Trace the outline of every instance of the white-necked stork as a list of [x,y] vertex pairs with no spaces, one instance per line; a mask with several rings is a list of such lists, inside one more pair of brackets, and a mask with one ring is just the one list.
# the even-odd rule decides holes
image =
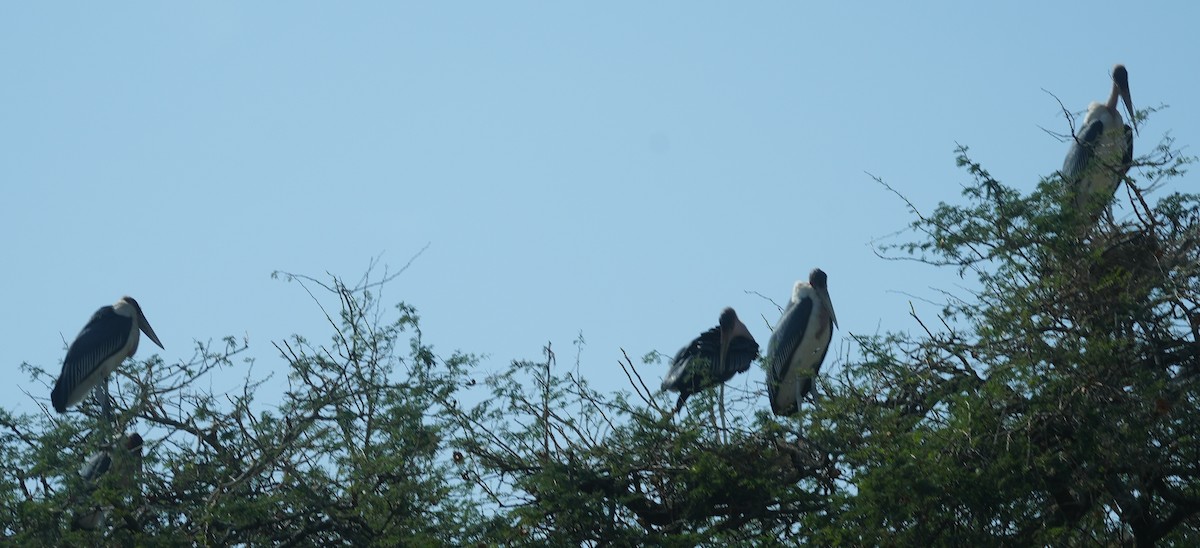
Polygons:
[[[1106,103],[1091,102],[1085,118],[1074,138],[1063,165],[1062,172],[1064,179],[1073,187],[1075,208],[1086,211],[1108,204],[1133,161],[1133,144],[1136,120],[1130,92],[1127,69],[1119,63],[1113,68],[1111,93]],[[1133,127],[1125,124],[1117,108],[1118,99],[1122,100]]]
[[707,330],[684,347],[673,358],[671,368],[662,383],[662,389],[676,391],[680,393],[674,413],[678,412],[684,405],[689,396],[704,389],[722,384],[732,378],[735,374],[747,371],[754,359],[758,357],[758,344],[732,308],[725,308],[720,316],[718,326]]
[[[79,402],[98,385],[106,383],[108,375],[128,357],[133,356],[138,347],[139,331],[144,332],[159,348],[164,348],[148,322],[139,305],[132,297],[124,296],[113,305],[103,307],[96,311],[69,347],[60,375],[51,394],[52,405],[58,413],[64,413],[68,407]],[[107,410],[108,401],[106,397],[103,404]]]
[[837,325],[837,319],[828,292],[826,273],[817,267],[810,274],[808,283],[799,280],[795,283],[790,301],[769,340],[766,360],[768,365],[767,378],[768,393],[774,414],[784,416],[796,413],[802,400],[812,389],[813,381],[829,349],[833,330]]
[[[90,484],[94,483],[108,471],[113,464],[113,453],[108,450],[100,450],[90,456],[79,471],[81,477]],[[140,460],[141,451],[143,444],[143,438],[136,432],[123,437],[120,446],[124,453],[117,458],[119,464],[124,463],[126,458],[130,459],[128,464],[137,464],[131,461]],[[130,467],[122,470],[122,476],[132,473],[135,467]]]
[[[136,474],[140,473],[143,439],[139,434],[133,433],[123,438],[119,448],[115,451],[103,450],[94,453],[78,471],[85,482],[86,496],[90,496],[102,476],[109,472],[110,468],[119,476],[117,485],[127,489],[134,484]],[[77,513],[73,523],[76,528],[94,531],[105,523],[110,507],[97,505],[89,508],[85,511]]]

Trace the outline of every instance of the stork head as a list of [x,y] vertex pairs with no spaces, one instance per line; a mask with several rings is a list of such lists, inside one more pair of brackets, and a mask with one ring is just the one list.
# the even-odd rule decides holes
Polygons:
[[143,445],[143,438],[137,433],[135,432],[124,437],[124,445],[126,450],[130,452],[140,451]]
[[140,330],[144,333],[160,348],[165,349],[147,320],[142,310],[136,300],[129,296],[123,296],[119,302],[123,302],[133,307],[136,312],[136,319]]
[[827,274],[819,268],[815,268],[810,272],[809,283],[820,296],[828,310],[834,326],[838,326],[836,315],[828,292],[827,281]]
[[722,312],[719,319],[719,324],[722,334],[723,341],[727,341],[739,336],[752,339],[747,327],[741,322],[733,308],[727,306]]
[[721,363],[723,366],[731,341],[738,336],[753,340],[753,338],[744,324],[737,316],[736,312],[730,307],[726,307],[722,312],[719,319],[720,341],[720,357]]
[[[1137,124],[1135,116],[1135,111],[1132,103],[1127,68],[1122,64],[1116,64],[1113,69],[1112,75],[1113,83],[1113,91],[1114,99],[1118,96],[1122,101],[1136,134],[1137,130]],[[1114,102],[1111,106],[1115,108],[1115,100],[1110,102]]]

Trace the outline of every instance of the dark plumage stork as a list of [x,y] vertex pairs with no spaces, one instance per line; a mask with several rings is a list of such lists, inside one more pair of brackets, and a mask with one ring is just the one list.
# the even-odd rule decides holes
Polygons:
[[745,372],[758,355],[759,347],[747,328],[740,320],[732,308],[725,308],[720,316],[718,326],[704,332],[677,353],[672,361],[672,365],[662,384],[662,389],[676,391],[680,393],[674,413],[678,412],[684,405],[689,396],[707,388],[723,384],[738,373]]
[[801,281],[795,283],[791,299],[769,340],[766,361],[768,365],[767,380],[768,393],[774,414],[784,416],[796,413],[802,400],[812,389],[813,377],[817,374],[829,348],[833,330],[837,325],[837,319],[828,293],[826,273],[818,268],[811,271],[808,283]]
[[[123,438],[119,448],[113,451],[103,450],[94,453],[78,471],[85,482],[86,491],[84,496],[90,496],[100,479],[112,469],[118,478],[117,485],[124,489],[131,488],[141,467],[141,454],[143,439],[139,434],[133,433]],[[73,522],[77,529],[94,530],[103,525],[109,512],[109,507],[96,505],[77,513]]]
[[[113,305],[100,308],[90,319],[69,347],[60,375],[51,394],[52,405],[58,413],[64,413],[68,407],[79,402],[99,384],[107,388],[107,376],[128,357],[134,355],[138,346],[139,332],[144,332],[157,346],[164,348],[146,319],[139,305],[132,297],[124,296]],[[107,409],[107,392],[102,405]]]
[[[1111,93],[1106,103],[1091,102],[1082,125],[1074,138],[1063,165],[1062,174],[1074,192],[1074,203],[1077,209],[1090,211],[1102,204],[1106,206],[1132,164],[1134,134],[1136,130],[1136,120],[1131,98],[1127,69],[1119,63],[1113,68]],[[1122,101],[1129,116],[1132,127],[1124,123],[1117,108],[1118,98]]]
[[[108,450],[101,450],[91,455],[88,460],[79,470],[80,475],[88,484],[93,484],[109,471],[113,464],[113,453]],[[132,461],[140,458],[143,442],[143,438],[136,432],[123,437],[120,446],[124,453],[117,456],[120,463],[136,464]],[[132,468],[122,471],[122,477],[132,472]],[[125,461],[126,457],[130,460]]]

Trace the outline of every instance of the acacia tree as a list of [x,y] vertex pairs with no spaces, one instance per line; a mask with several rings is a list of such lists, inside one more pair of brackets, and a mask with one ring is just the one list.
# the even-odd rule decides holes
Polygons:
[[[760,384],[741,390],[699,393],[674,417],[672,398],[649,388],[642,375],[659,377],[662,356],[617,360],[630,388],[601,394],[575,371],[562,371],[549,344],[542,359],[514,362],[498,374],[482,376],[477,358],[457,353],[440,358],[423,342],[416,311],[403,303],[393,309],[381,306],[382,281],[367,276],[355,283],[290,275],[320,306],[333,336],[323,345],[298,336],[274,344],[283,365],[276,377],[255,377],[248,368],[242,389],[219,395],[203,390],[210,373],[234,368],[247,343],[200,344],[189,362],[130,361],[116,374],[117,420],[110,426],[89,401],[67,416],[0,414],[0,534],[6,542],[24,544],[402,544],[621,545],[968,544],[1185,544],[1200,541],[1200,439],[1197,435],[1200,322],[1200,197],[1163,193],[1188,163],[1167,140],[1143,158],[1119,197],[1121,220],[1076,208],[1068,183],[1052,175],[1027,196],[1001,184],[959,149],[959,163],[970,176],[962,205],[943,204],[926,216],[911,205],[914,240],[880,248],[881,255],[951,269],[974,283],[971,291],[950,296],[935,318],[912,314],[915,333],[849,334],[856,351],[825,367],[816,404],[806,404],[794,418],[772,417]],[[139,460],[89,483],[77,471],[89,455],[132,431],[146,438]],[[281,385],[285,369],[287,388],[279,402],[257,396],[262,387]],[[103,526],[81,529],[80,515],[107,509]],[[48,386],[50,375],[30,367]]]
[[[308,289],[327,319],[334,336],[321,345],[298,336],[274,344],[286,368],[287,390],[279,402],[261,402],[254,395],[268,382],[279,384],[275,374],[255,380],[247,369],[245,385],[233,393],[216,394],[203,389],[213,371],[232,369],[246,342],[227,338],[222,345],[197,344],[196,356],[186,364],[167,364],[158,359],[126,362],[115,374],[116,425],[105,424],[96,406],[86,401],[75,414],[1,415],[0,531],[5,541],[23,545],[99,544],[203,544],[207,545],[458,544],[477,540],[481,518],[443,453],[449,399],[473,358],[459,353],[439,359],[422,339],[413,307],[382,308],[377,293],[384,281],[366,276],[352,286],[335,277],[328,283],[302,276],[286,276]],[[114,432],[139,432],[145,440],[140,468],[124,475],[112,470],[91,487],[76,472],[90,453],[109,447]],[[81,528],[79,516],[98,508],[108,510],[102,525]],[[323,298],[336,297],[339,306],[327,310],[321,303]],[[52,380],[45,372],[31,367],[35,379]]]
[[1056,177],[1047,178],[1027,197],[996,181],[961,148],[958,159],[974,179],[963,189],[968,205],[941,205],[928,217],[917,213],[918,241],[885,248],[974,278],[979,287],[966,297],[950,299],[934,322],[912,315],[922,328],[917,335],[855,336],[864,356],[845,365],[836,381],[826,383],[833,395],[812,413],[811,439],[840,448],[840,465],[851,480],[838,494],[832,512],[806,519],[821,542],[922,544],[941,541],[1026,544],[1195,542],[1200,508],[1200,447],[1196,381],[1200,317],[1200,200],[1172,193],[1151,206],[1149,194],[1180,174],[1190,159],[1178,155],[1168,140],[1138,161],[1141,177],[1125,181],[1126,222],[1091,225],[1096,213],[1073,209],[1070,185]]

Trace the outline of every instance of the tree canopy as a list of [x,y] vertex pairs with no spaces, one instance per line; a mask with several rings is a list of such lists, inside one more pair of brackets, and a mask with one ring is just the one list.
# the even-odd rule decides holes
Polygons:
[[[242,359],[248,341],[199,342],[187,363],[129,359],[113,376],[116,418],[108,424],[91,397],[65,416],[46,411],[27,415],[0,409],[0,538],[13,544],[588,545],[957,544],[1179,544],[1200,542],[1200,389],[1200,197],[1171,191],[1190,162],[1169,138],[1141,157],[1116,196],[1118,215],[1079,210],[1060,175],[1048,175],[1027,195],[997,181],[961,147],[956,156],[967,177],[959,203],[943,203],[927,214],[908,203],[913,230],[898,242],[877,246],[881,261],[906,260],[956,272],[970,287],[950,292],[934,318],[911,312],[915,330],[841,334],[853,344],[817,381],[819,396],[792,417],[771,416],[764,388],[727,396],[713,389],[690,398],[686,411],[672,417],[673,397],[654,390],[662,356],[614,356],[630,388],[602,394],[574,369],[561,367],[551,344],[539,358],[513,362],[499,374],[481,375],[482,358],[462,353],[439,354],[423,341],[419,316],[412,305],[381,303],[379,290],[392,276],[324,279],[284,274],[312,296],[330,329],[322,341],[299,335],[272,343],[287,371],[264,375]],[[242,371],[245,381],[236,392],[214,393],[207,379],[217,371]],[[79,471],[96,452],[114,455],[108,473],[88,479]],[[57,367],[25,366],[32,378],[51,386]],[[287,386],[278,402],[256,396],[261,386]],[[146,440],[139,450],[122,451],[121,438],[135,432]],[[726,397],[727,416],[716,419],[719,397]]]

